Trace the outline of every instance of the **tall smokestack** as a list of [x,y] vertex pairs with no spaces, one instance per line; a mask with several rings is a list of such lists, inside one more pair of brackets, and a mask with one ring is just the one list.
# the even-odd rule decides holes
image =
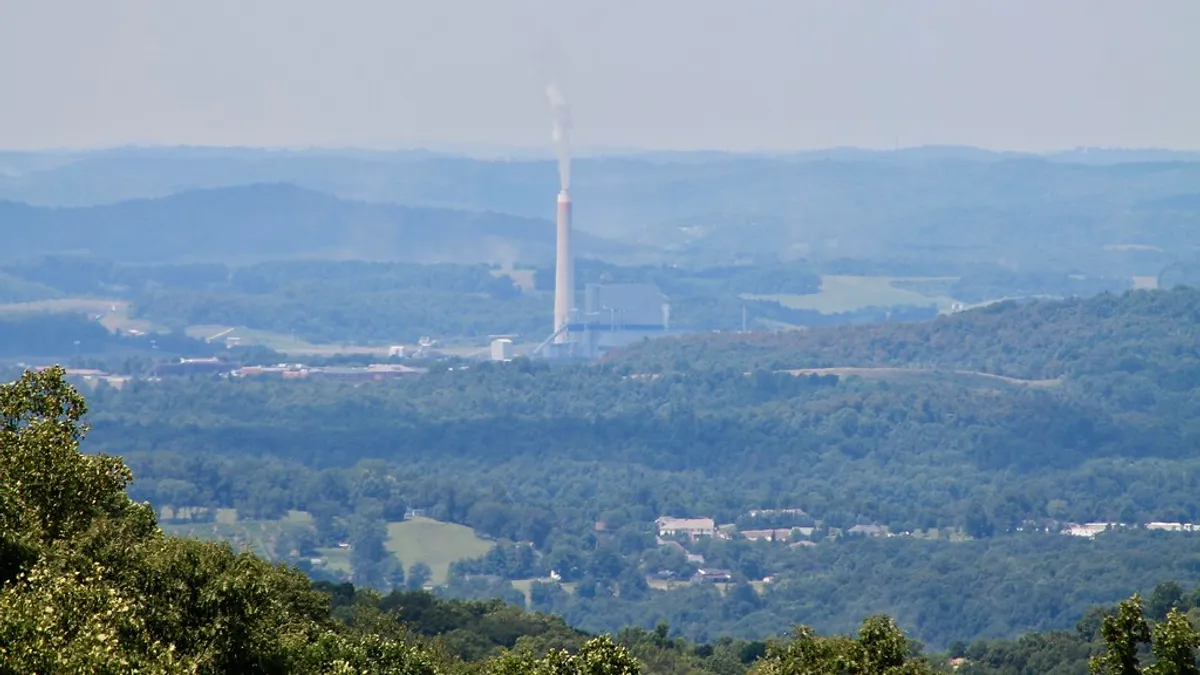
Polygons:
[[571,249],[571,203],[568,191],[564,189],[559,192],[557,203],[556,232],[556,258],[554,320],[554,329],[557,334],[554,341],[561,344],[569,341],[568,331],[558,332],[570,323],[574,308],[574,286],[573,261]]
[[564,96],[553,84],[546,88],[553,115],[552,139],[556,149],[560,182],[560,190],[557,201],[555,291],[554,320],[555,342],[561,344],[569,342],[570,337],[566,328],[571,321],[574,311],[574,289],[573,256],[571,248],[571,203],[569,195],[570,181],[570,159],[568,134],[570,127],[569,109]]

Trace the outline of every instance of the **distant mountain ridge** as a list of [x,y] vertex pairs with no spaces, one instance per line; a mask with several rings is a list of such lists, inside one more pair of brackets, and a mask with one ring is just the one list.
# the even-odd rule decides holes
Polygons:
[[[84,252],[115,261],[141,263],[216,261],[237,262],[308,257],[417,262],[487,262],[544,261],[553,259],[554,229],[552,222],[492,212],[475,212],[369,203],[338,198],[290,185],[277,183],[188,191],[162,198],[131,200],[103,206],[66,208],[37,207],[15,202],[0,202],[0,235],[6,243],[0,259],[14,259],[55,253]],[[575,239],[580,254],[620,252],[621,247],[580,232]]]
[[[812,152],[764,154],[654,152],[579,158],[573,169],[574,224],[583,232],[667,253],[652,262],[719,265],[745,259],[864,259],[904,263],[921,262],[927,272],[947,263],[990,263],[1018,269],[1052,268],[1060,272],[1131,276],[1150,276],[1175,260],[1174,252],[1200,253],[1200,212],[1168,201],[1197,191],[1200,154],[1174,151],[1085,149],[1051,155],[1000,153],[971,148],[933,146],[885,151],[839,148]],[[239,148],[136,148],[74,154],[0,154],[0,198],[40,205],[81,206],[172,195],[184,191],[282,182],[345,199],[423,208],[505,213],[529,219],[551,219],[559,181],[551,160],[485,160],[418,151],[262,150]]]

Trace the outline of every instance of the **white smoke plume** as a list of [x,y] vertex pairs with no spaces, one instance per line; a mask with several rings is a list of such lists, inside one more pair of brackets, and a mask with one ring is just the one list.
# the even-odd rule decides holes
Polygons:
[[558,158],[558,167],[560,179],[560,187],[564,192],[570,189],[570,163],[569,134],[571,123],[568,104],[565,98],[556,86],[552,84],[547,87],[546,92],[552,109],[553,117],[552,139],[555,145]]
[[490,240],[491,248],[490,258],[501,266],[502,272],[511,272],[515,269],[515,265],[520,256],[520,249],[510,241],[500,238],[495,238]]

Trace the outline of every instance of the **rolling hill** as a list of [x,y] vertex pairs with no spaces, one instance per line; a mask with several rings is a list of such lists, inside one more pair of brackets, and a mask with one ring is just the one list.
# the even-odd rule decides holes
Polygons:
[[[370,203],[342,199],[286,184],[259,184],[246,186],[197,190],[154,199],[142,199],[91,207],[50,208],[0,201],[0,234],[7,243],[0,256],[11,259],[66,252],[84,252],[116,261],[146,263],[215,261],[232,262],[309,257],[417,262],[500,262],[553,260],[554,226],[548,221],[491,212],[478,212]],[[578,253],[616,255],[628,248],[579,232],[576,238]]]
[[[1047,268],[1091,274],[1154,275],[1167,264],[1197,253],[1197,211],[1170,200],[1195,193],[1200,167],[1193,155],[1154,153],[1077,153],[1046,157],[963,148],[916,148],[891,154],[845,149],[777,156],[709,153],[665,153],[580,158],[573,171],[577,227],[601,237],[668,249],[672,261],[722,263],[745,257],[850,258],[922,263],[924,274],[941,265],[988,262],[1016,269]],[[549,218],[557,185],[551,160],[485,160],[425,153],[283,152],[247,149],[158,149],[86,153],[70,157],[21,156],[0,164],[0,197],[39,205],[82,206],[172,195],[182,191],[282,182],[342,198],[426,208],[501,212],[529,218]]]

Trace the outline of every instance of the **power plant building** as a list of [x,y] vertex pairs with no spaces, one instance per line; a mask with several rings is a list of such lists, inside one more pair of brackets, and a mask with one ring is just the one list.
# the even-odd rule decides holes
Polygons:
[[510,361],[513,357],[513,343],[511,339],[505,338],[500,338],[492,341],[490,345],[491,361]]
[[[593,358],[613,349],[623,347],[648,338],[661,336],[669,330],[669,305],[666,297],[656,285],[644,283],[590,283],[585,286],[582,307],[578,304],[574,270],[574,257],[571,244],[572,211],[569,193],[564,189],[559,192],[557,203],[553,333],[534,353],[544,352],[552,358]],[[492,343],[492,360],[507,360],[503,346]]]
[[610,331],[623,330],[629,332],[664,332],[669,326],[669,307],[666,297],[656,285],[640,283],[607,284],[593,283],[585,285],[584,314],[590,319],[589,323],[609,324]]
[[656,285],[639,283],[602,284],[593,283],[585,285],[583,309],[577,324],[572,326],[572,340],[577,346],[575,355],[586,358],[596,357],[610,350],[627,346],[649,338],[660,337],[669,330],[670,308],[667,298]]
[[[572,203],[570,193],[570,156],[568,138],[570,119],[566,101],[559,90],[552,85],[546,89],[554,115],[552,136],[558,156],[559,190],[556,205],[556,243],[553,329],[550,335],[534,352],[556,358],[592,358],[607,351],[666,333],[669,325],[669,306],[666,298],[658,287],[652,284],[589,284],[585,287],[583,308],[578,307],[572,239]],[[492,344],[492,359],[503,360],[503,347]]]

